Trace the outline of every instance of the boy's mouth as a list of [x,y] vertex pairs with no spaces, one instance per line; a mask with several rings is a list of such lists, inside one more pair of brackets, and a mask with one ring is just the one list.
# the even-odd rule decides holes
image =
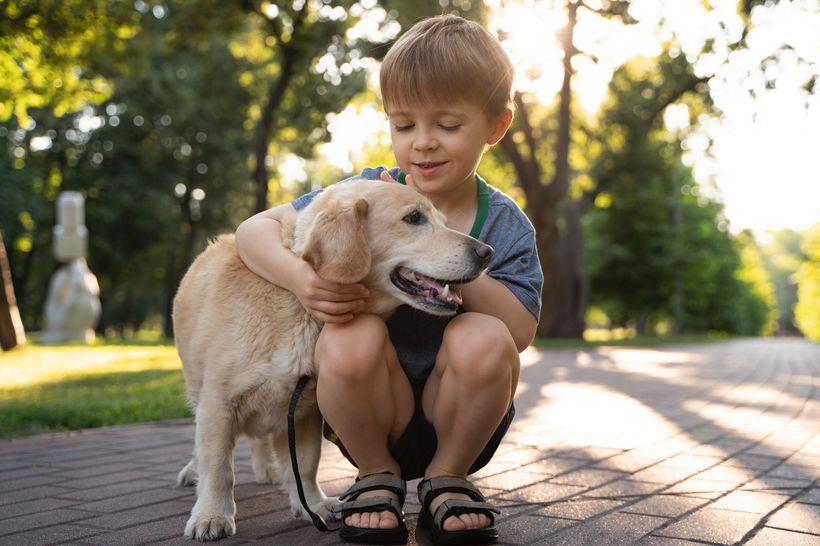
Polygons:
[[427,172],[432,171],[441,166],[447,162],[418,162],[414,164],[417,168],[423,172]]

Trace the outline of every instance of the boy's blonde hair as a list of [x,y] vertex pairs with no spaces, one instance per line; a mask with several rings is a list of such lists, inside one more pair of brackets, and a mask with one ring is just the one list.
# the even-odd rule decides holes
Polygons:
[[390,49],[383,60],[380,72],[380,84],[383,102],[386,108],[393,106],[406,106],[461,99],[469,101],[480,106],[489,118],[497,117],[511,106],[511,93],[514,69],[510,60],[495,37],[479,24],[454,15],[443,15],[422,20],[409,29]]

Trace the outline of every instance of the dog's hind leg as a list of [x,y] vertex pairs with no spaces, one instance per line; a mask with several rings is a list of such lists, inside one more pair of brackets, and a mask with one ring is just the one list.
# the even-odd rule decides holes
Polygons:
[[252,468],[256,483],[278,483],[278,470],[276,458],[274,451],[272,434],[267,434],[260,437],[247,437],[250,443]]
[[185,535],[196,540],[214,540],[232,535],[236,533],[235,518],[236,506],[233,495],[234,481],[233,454],[236,435],[234,418],[228,409],[217,404],[210,408],[201,403],[196,410],[196,455],[198,476],[197,499],[185,528]]
[[177,484],[180,486],[192,486],[197,484],[197,464],[196,453],[194,452],[193,456],[183,469],[177,474]]
[[[338,499],[326,497],[318,482],[317,475],[321,454],[321,447],[322,437],[321,433],[322,423],[321,415],[316,412],[296,421],[296,449],[298,465],[306,501],[313,512],[317,514],[327,521],[332,520],[334,516],[331,509]],[[299,498],[291,462],[286,432],[274,435],[274,446],[277,460],[279,464],[279,474],[283,488],[288,492],[292,514],[296,516],[311,522],[310,517],[303,509]]]

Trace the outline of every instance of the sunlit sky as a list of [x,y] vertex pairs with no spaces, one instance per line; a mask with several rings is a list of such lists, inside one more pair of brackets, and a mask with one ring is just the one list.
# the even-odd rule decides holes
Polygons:
[[[575,40],[580,50],[596,55],[597,63],[583,56],[576,57],[573,87],[580,105],[588,112],[595,112],[603,99],[613,70],[631,56],[658,54],[662,43],[673,37],[681,44],[682,52],[694,61],[705,39],[715,38],[715,55],[700,58],[695,67],[699,75],[718,74],[710,83],[714,101],[724,114],[721,118],[705,121],[698,133],[686,141],[686,160],[693,165],[696,177],[705,187],[715,184],[733,231],[751,229],[761,235],[768,230],[789,228],[801,230],[820,220],[820,99],[801,89],[810,70],[797,56],[814,64],[814,70],[820,70],[820,0],[796,0],[753,12],[754,27],[748,38],[749,50],[728,54],[725,46],[740,37],[741,21],[735,14],[737,0],[712,0],[715,9],[706,11],[701,0],[635,0],[629,12],[639,23],[627,26],[612,20],[603,20],[580,11]],[[506,36],[503,44],[518,69],[517,89],[537,94],[545,102],[553,101],[561,82],[561,53],[553,37],[563,26],[565,17],[559,3],[540,0],[486,0],[493,13],[490,29]],[[345,169],[352,169],[351,155],[378,140],[386,141],[386,121],[379,108],[350,108],[331,121],[332,143],[322,149],[327,159]],[[775,89],[765,89],[765,79],[756,69],[764,59],[784,43],[794,48],[767,69],[767,77],[776,78]],[[673,109],[666,117],[668,125],[676,125],[683,116]],[[713,140],[711,157],[705,153],[706,134]],[[282,170],[295,174],[302,169],[292,162]],[[753,87],[758,94],[755,100],[745,91]],[[377,88],[376,69],[371,80]],[[599,0],[586,0],[593,7]],[[659,32],[658,20],[665,21]]]

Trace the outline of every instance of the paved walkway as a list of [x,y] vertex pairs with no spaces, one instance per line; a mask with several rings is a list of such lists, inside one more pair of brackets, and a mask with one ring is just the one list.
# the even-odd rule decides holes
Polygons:
[[[477,485],[504,511],[498,524],[503,544],[679,544],[820,545],[820,345],[797,340],[745,340],[725,343],[655,349],[612,348],[526,352],[517,402],[518,416],[495,461],[475,476]],[[38,437],[0,443],[0,544],[192,544],[181,535],[193,500],[193,490],[175,487],[174,478],[192,450],[193,426],[187,421],[92,430],[70,435]],[[323,535],[289,514],[286,497],[272,487],[253,483],[247,443],[241,440],[237,460],[237,534],[221,544],[336,544],[337,534]],[[328,494],[338,494],[352,482],[354,469],[327,444],[320,478]],[[426,531],[414,532],[419,503],[412,496],[407,508],[412,544],[430,544]]]

